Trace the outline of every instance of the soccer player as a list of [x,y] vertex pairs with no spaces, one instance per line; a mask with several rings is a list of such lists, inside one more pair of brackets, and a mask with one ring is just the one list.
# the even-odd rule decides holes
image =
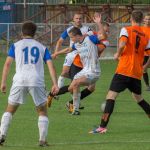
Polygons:
[[[68,37],[69,37],[68,33],[70,29],[72,29],[74,27],[78,27],[81,31],[83,35],[92,35],[93,33],[91,29],[90,28],[90,27],[83,25],[82,26],[83,16],[81,13],[75,13],[73,19],[73,25],[72,25],[65,30],[61,35],[61,36],[58,41],[57,40],[55,52],[58,52],[60,50],[63,43],[67,38]],[[75,51],[71,53],[66,54],[65,60],[63,66],[62,72],[58,79],[58,87],[60,88],[64,86],[64,79],[69,77],[68,76],[68,75],[70,67],[76,54],[76,51]],[[74,42],[70,40],[70,48],[72,45],[73,43]]]
[[[69,77],[72,81],[75,75],[76,74],[80,71],[81,71],[83,67],[82,63],[80,59],[80,56],[77,54],[74,58],[72,65],[70,67],[69,73]],[[83,99],[93,93],[95,89],[95,85],[92,85],[87,87],[81,91],[81,95],[80,99],[83,100],[85,100]],[[101,54],[104,50],[109,44],[110,43],[106,40],[101,40],[103,41],[99,44],[97,44],[98,48],[98,52],[99,58]],[[73,111],[73,99],[72,99],[66,103],[66,107],[68,110],[68,111],[72,113]],[[68,91],[69,85],[67,85],[65,86],[60,88],[59,93],[58,91],[57,95],[60,95],[65,93],[70,91]],[[103,27],[105,32],[108,34],[109,30],[109,24],[106,22],[102,22]],[[48,104],[49,108],[51,105],[52,99],[54,96],[50,93]],[[55,59],[59,54],[59,51],[57,52],[56,52],[52,55]],[[84,109],[84,107],[82,106],[80,106],[80,109]],[[98,33],[94,32],[95,35],[98,35],[96,34]]]
[[[144,20],[144,24],[142,28],[143,32],[149,37],[150,40],[150,13],[149,13],[145,15]],[[145,83],[147,87],[147,89],[145,90],[150,91],[149,78],[147,71],[143,73],[143,78]],[[149,58],[149,54],[148,56],[147,52],[143,53],[145,54],[144,57],[144,61],[143,65],[146,64],[146,63]]]
[[[103,114],[101,118],[101,122],[99,127],[98,128],[91,131],[89,132],[92,133],[104,133],[107,131],[107,127],[110,117],[113,112],[114,107],[116,98],[119,94],[121,92],[125,90],[126,88],[129,89],[135,99],[140,107],[144,110],[146,114],[150,117],[150,105],[145,101],[141,95],[141,78],[143,74],[143,68],[144,50],[148,50],[146,51],[149,52],[149,56],[150,54],[150,43],[149,39],[142,30],[140,26],[143,19],[143,14],[142,12],[137,10],[138,11],[133,11],[131,15],[131,22],[132,26],[124,27],[121,29],[119,42],[119,46],[116,53],[114,55],[114,59],[119,60],[115,75],[114,76],[110,85],[110,87],[108,93],[106,97],[106,106]],[[149,59],[146,65],[145,63],[144,69],[148,69],[147,68],[150,63]]]
[[6,93],[6,80],[13,60],[15,60],[16,64],[16,72],[13,78],[13,82],[12,85],[8,99],[8,104],[6,110],[2,116],[1,120],[0,131],[0,146],[1,144],[2,146],[5,141],[9,125],[10,125],[13,116],[20,104],[23,104],[25,101],[28,93],[31,95],[34,102],[39,116],[38,120],[39,136],[39,146],[48,146],[46,139],[48,131],[48,127],[49,121],[47,114],[46,100],[47,98],[45,89],[44,76],[44,67],[43,65],[44,61],[47,65],[52,79],[53,84],[51,92],[55,95],[57,93],[59,89],[57,84],[57,80],[56,76],[55,69],[52,62],[50,53],[46,47],[37,41],[33,39],[36,32],[36,26],[33,22],[27,21],[29,22],[25,22],[22,26],[22,37],[23,39],[11,45],[10,49],[9,49],[7,58],[5,63],[3,69],[1,84],[1,91],[2,93]]
[[95,84],[98,79],[100,75],[99,59],[98,54],[98,49],[96,44],[99,44],[101,39],[107,38],[106,37],[103,27],[101,23],[101,15],[97,14],[99,15],[95,15],[94,18],[95,23],[97,23],[99,27],[99,31],[97,37],[96,35],[88,36],[82,35],[80,29],[75,27],[70,30],[69,32],[69,36],[74,43],[72,47],[73,48],[67,48],[63,50],[58,52],[60,54],[68,52],[74,50],[72,49],[76,49],[77,51],[77,55],[79,55],[83,66],[83,69],[75,75],[71,84],[69,87],[69,90],[72,94],[73,92],[73,110],[72,115],[78,115],[80,114],[79,110],[80,96],[80,86],[91,86]]

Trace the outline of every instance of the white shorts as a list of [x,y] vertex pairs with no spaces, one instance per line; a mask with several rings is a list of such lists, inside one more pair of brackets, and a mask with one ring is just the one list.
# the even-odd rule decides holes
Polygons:
[[65,60],[63,66],[71,66],[71,64],[72,64],[75,57],[77,53],[77,50],[75,50],[71,52],[66,55]]
[[46,102],[47,98],[46,93],[46,91],[44,87],[30,87],[16,86],[12,86],[10,92],[8,99],[8,103],[13,105],[20,104],[24,104],[26,100],[26,98],[29,92],[30,96],[31,95],[35,105],[38,106]]
[[74,79],[78,79],[82,77],[86,77],[88,84],[92,84],[96,82],[99,78],[100,77],[100,73],[96,73],[90,72],[83,70],[82,70],[74,76]]

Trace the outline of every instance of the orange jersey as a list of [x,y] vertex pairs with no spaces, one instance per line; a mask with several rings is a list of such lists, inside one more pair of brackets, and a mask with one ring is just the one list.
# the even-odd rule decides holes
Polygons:
[[[149,50],[148,42],[149,44],[149,38],[145,35],[140,26],[128,26],[130,27],[126,27],[121,30],[120,41],[122,41],[126,42],[126,45],[120,57],[118,65],[116,71],[116,73],[121,74],[126,76],[131,77],[138,79],[142,79],[141,78],[143,74],[143,65],[144,53],[145,49]],[[147,51],[149,54],[150,55],[150,51]]]
[[[150,40],[150,27],[147,27],[143,26],[142,29],[143,31],[148,37]],[[146,52],[143,54],[146,56],[148,56],[148,53]]]
[[81,68],[83,68],[82,62],[81,62],[79,54],[77,54],[74,59],[73,64]]

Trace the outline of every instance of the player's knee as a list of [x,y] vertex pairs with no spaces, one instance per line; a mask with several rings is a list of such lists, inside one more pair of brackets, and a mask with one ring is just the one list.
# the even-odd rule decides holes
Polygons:
[[143,97],[140,95],[133,93],[132,94],[133,97],[136,101],[137,102],[139,103],[142,99],[143,101]]
[[113,91],[108,91],[108,93],[106,97],[106,99],[110,99],[115,100],[118,95],[118,93]]
[[37,109],[37,113],[38,111],[39,116],[42,115],[47,116],[47,110],[46,103],[44,103],[36,107]]

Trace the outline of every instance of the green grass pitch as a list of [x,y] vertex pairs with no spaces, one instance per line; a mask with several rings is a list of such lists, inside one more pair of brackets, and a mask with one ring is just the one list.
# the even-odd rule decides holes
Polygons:
[[[53,101],[52,106],[48,111],[50,123],[49,124],[48,140],[50,147],[43,149],[60,150],[150,150],[150,121],[144,113],[132,98],[130,92],[127,90],[118,96],[115,107],[114,112],[110,120],[108,127],[108,132],[103,135],[98,134],[92,135],[87,132],[93,128],[93,127],[99,125],[99,122],[101,114],[100,109],[100,105],[103,101],[107,93],[108,88],[116,67],[116,62],[112,61],[101,61],[101,68],[102,72],[101,77],[97,84],[95,92],[83,101],[82,100],[82,105],[85,106],[85,109],[81,111],[81,116],[72,116],[67,112],[65,108],[65,104],[70,98],[70,94],[66,94],[61,96],[59,101]],[[37,121],[38,117],[36,113],[35,108],[32,101],[30,95],[25,105],[22,105],[14,116],[9,129],[6,142],[4,146],[0,148],[0,150],[37,150],[42,149],[38,145],[38,130]],[[7,104],[7,99],[12,80],[12,77],[14,73],[14,63],[13,65],[8,78],[7,87],[7,92],[5,95],[1,93],[0,96],[0,118],[4,111]],[[59,59],[55,61],[55,65],[57,70],[57,74],[60,74],[64,58],[59,56]],[[45,68],[45,72],[46,86],[48,90],[52,86],[50,85],[51,81],[46,67]],[[150,103],[150,92],[145,91],[145,87],[143,83],[143,95],[146,100]],[[0,77],[1,79],[2,69],[5,60],[4,56],[0,55]]]

